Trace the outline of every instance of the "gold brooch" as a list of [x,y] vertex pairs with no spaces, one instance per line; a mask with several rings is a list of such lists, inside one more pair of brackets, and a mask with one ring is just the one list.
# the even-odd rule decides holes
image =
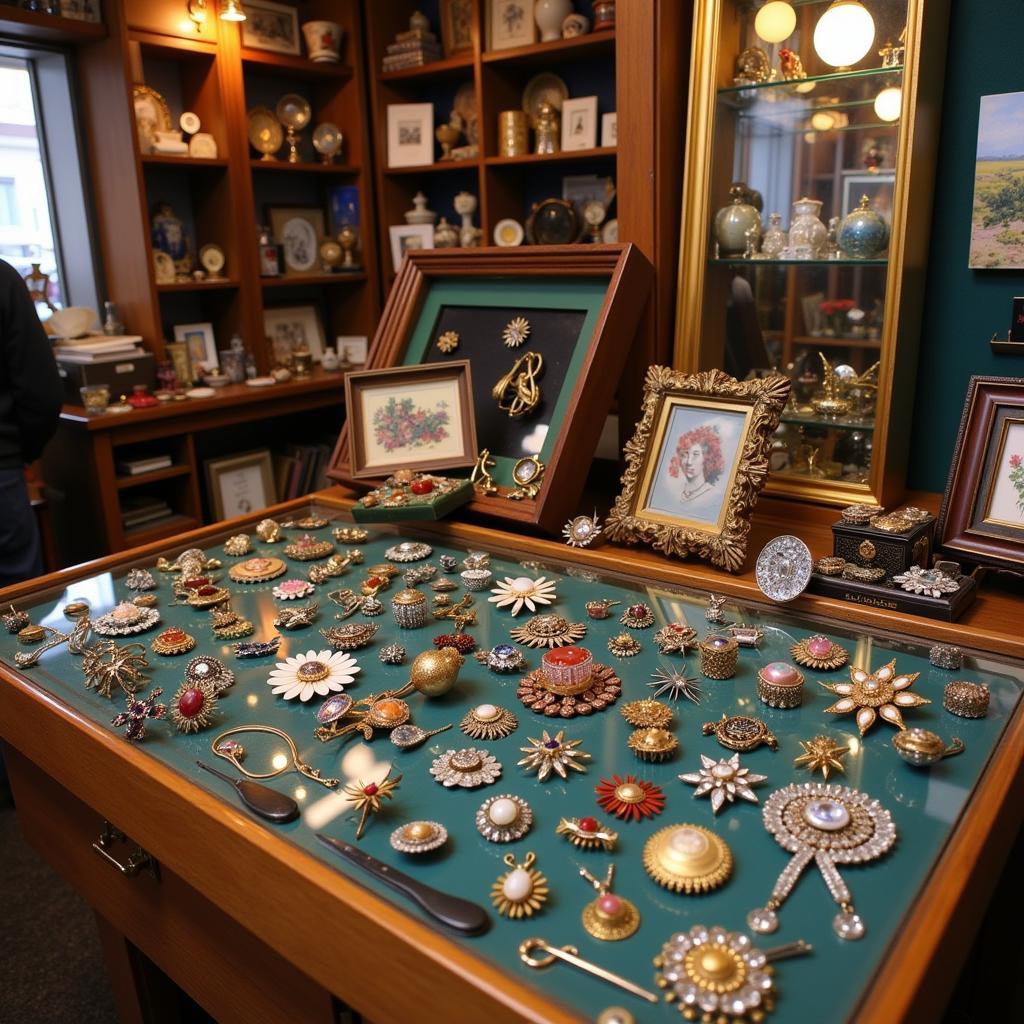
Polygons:
[[449,354],[457,350],[460,342],[460,337],[458,333],[454,331],[445,331],[438,339],[436,343],[437,347],[442,353]]
[[674,892],[695,893],[709,892],[721,886],[730,876],[733,864],[732,852],[725,841],[711,831],[695,825],[679,824],[664,828],[652,834],[644,845],[643,860],[645,871],[656,883]]
[[498,407],[513,419],[530,413],[540,403],[541,393],[537,380],[543,372],[544,366],[543,355],[535,352],[528,352],[517,358],[512,367],[492,388],[492,396],[498,403]]
[[547,899],[549,891],[547,880],[541,872],[533,867],[536,859],[534,852],[529,852],[522,863],[518,864],[513,853],[506,854],[504,862],[510,870],[499,877],[492,887],[491,894],[492,903],[501,915],[513,918],[530,917],[543,906]]
[[502,333],[502,339],[507,348],[517,348],[523,344],[531,332],[531,328],[527,319],[523,317],[516,317],[507,324]]

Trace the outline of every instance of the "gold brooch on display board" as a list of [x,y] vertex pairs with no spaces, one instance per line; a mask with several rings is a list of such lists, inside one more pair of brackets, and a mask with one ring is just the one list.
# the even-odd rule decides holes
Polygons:
[[510,636],[515,640],[532,648],[546,647],[553,648],[575,643],[586,634],[586,624],[569,622],[566,618],[556,613],[546,613],[527,620],[524,624],[510,630]]
[[623,487],[606,521],[605,534],[609,540],[630,544],[644,543],[669,556],[694,556],[735,573],[742,568],[748,544],[751,512],[767,479],[770,445],[790,392],[791,382],[781,374],[743,383],[717,369],[690,375],[655,365],[647,373],[641,419],[625,450],[626,464]]
[[498,878],[492,887],[491,894],[492,903],[501,915],[515,919],[523,917],[530,917],[543,906],[547,899],[549,891],[547,880],[543,874],[533,867],[536,859],[534,852],[529,852],[521,864],[517,863],[514,855],[510,853],[505,856],[504,861],[509,870]]
[[231,566],[228,572],[230,578],[235,582],[249,584],[265,582],[284,574],[287,570],[287,565],[284,560],[276,557],[255,557]]
[[706,893],[718,888],[727,881],[732,872],[733,858],[729,846],[715,833],[696,825],[680,824],[666,827],[652,834],[645,843],[643,857],[644,870],[656,883],[676,893]]
[[287,558],[302,561],[313,561],[328,557],[335,552],[335,547],[330,541],[317,539],[305,533],[303,536],[285,546],[283,551]]

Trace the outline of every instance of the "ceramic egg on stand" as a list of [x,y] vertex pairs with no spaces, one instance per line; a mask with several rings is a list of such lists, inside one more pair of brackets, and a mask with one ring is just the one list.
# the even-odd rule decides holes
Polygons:
[[839,226],[836,239],[840,251],[850,259],[872,259],[882,254],[888,245],[889,237],[889,227],[880,214],[870,209],[868,195],[862,195],[858,207],[845,216]]
[[730,188],[731,202],[716,213],[714,221],[714,234],[718,249],[718,255],[723,258],[742,257],[748,251],[749,231],[759,240],[761,233],[761,219],[756,207],[747,202],[747,190],[741,183],[734,183]]

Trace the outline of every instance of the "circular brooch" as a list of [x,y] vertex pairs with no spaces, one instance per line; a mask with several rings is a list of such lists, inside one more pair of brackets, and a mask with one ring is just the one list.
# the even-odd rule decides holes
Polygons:
[[605,810],[622,820],[637,821],[660,814],[665,807],[665,798],[663,790],[653,783],[627,775],[623,778],[615,775],[608,779],[602,779],[595,790],[598,804]]
[[355,650],[369,645],[373,640],[380,627],[373,623],[348,623],[342,626],[320,629],[321,636],[335,649],[344,651]]
[[621,707],[620,713],[627,723],[636,727],[657,727],[662,728],[668,725],[673,717],[673,712],[668,706],[656,700],[649,698],[632,701]]
[[570,718],[603,710],[615,702],[621,694],[621,681],[611,667],[593,663],[586,685],[581,688],[573,687],[574,692],[558,692],[559,687],[542,668],[529,673],[522,678],[517,689],[517,697],[527,707],[548,717]]
[[335,553],[335,547],[330,541],[317,539],[305,533],[303,536],[287,545],[282,549],[285,556],[294,560],[303,561],[312,561],[325,558]]
[[385,550],[384,555],[390,561],[403,563],[427,559],[433,554],[432,546],[421,542],[404,541]]
[[532,810],[523,798],[510,794],[490,797],[482,804],[476,813],[475,821],[477,829],[484,838],[494,843],[505,843],[521,839],[530,829],[533,822]]
[[528,577],[506,577],[492,589],[492,595],[487,601],[494,604],[498,610],[508,608],[513,616],[517,616],[524,607],[531,612],[535,612],[538,607],[551,604],[556,599],[555,582],[542,576],[534,580]]
[[508,853],[503,861],[510,870],[498,878],[492,887],[491,893],[492,903],[501,915],[516,919],[523,917],[530,917],[543,906],[547,899],[549,892],[547,880],[543,874],[533,867],[536,859],[534,853],[529,852],[522,863],[518,864],[513,854]]
[[339,691],[354,682],[355,676],[360,670],[354,658],[344,652],[319,651],[310,650],[277,663],[268,680],[273,692],[289,700],[297,697],[304,703],[315,695],[326,696],[330,693]]
[[287,565],[284,560],[274,557],[255,557],[234,565],[228,570],[229,577],[237,583],[250,584],[265,582],[284,574],[287,570]]
[[160,614],[156,609],[139,607],[129,602],[122,602],[109,612],[92,621],[92,628],[95,633],[104,636],[120,636],[131,635],[143,632],[160,622]]
[[164,656],[174,656],[189,652],[196,647],[196,639],[177,627],[169,627],[156,636],[153,640],[151,645],[154,652]]
[[545,730],[540,739],[527,738],[528,746],[519,748],[526,756],[518,761],[517,765],[529,772],[535,772],[539,782],[544,782],[554,773],[564,780],[568,777],[567,770],[583,773],[587,770],[582,762],[592,760],[591,755],[579,749],[582,740],[566,740],[564,731],[560,731],[553,737]]
[[480,651],[475,655],[478,661],[485,665],[493,672],[500,674],[507,674],[523,670],[526,666],[526,660],[521,650],[510,644],[499,644],[487,651]]
[[196,732],[210,725],[217,707],[217,693],[206,683],[194,683],[186,682],[180,686],[169,703],[168,708],[169,717],[179,732],[188,733]]
[[951,577],[938,569],[926,569],[916,566],[912,566],[904,572],[892,577],[893,583],[899,584],[903,590],[908,592],[937,598],[957,592],[960,588],[962,581]]
[[733,860],[730,848],[718,835],[702,827],[688,824],[679,824],[663,828],[651,835],[645,843],[643,854],[644,868],[651,879],[670,891],[688,893],[706,893],[718,888],[728,880],[732,872]]
[[751,716],[730,716],[724,713],[718,722],[705,722],[702,726],[702,734],[707,735],[714,734],[721,746],[740,752],[747,752],[755,749],[763,743],[768,745],[771,750],[778,750],[778,740],[763,722]]
[[486,703],[477,706],[468,711],[461,721],[460,728],[467,735],[474,739],[490,741],[507,737],[518,727],[518,719],[510,712],[494,704]]
[[643,649],[640,641],[630,634],[625,632],[622,632],[608,640],[607,645],[609,652],[616,657],[625,658],[636,656]]
[[803,593],[809,582],[813,567],[813,560],[809,549],[805,543],[796,536],[785,535],[775,538],[763,547],[755,565],[755,576],[759,589],[771,600],[782,603],[791,601]]
[[189,661],[185,669],[185,680],[191,683],[205,683],[212,687],[218,694],[232,686],[235,681],[234,673],[218,659],[209,655],[199,655]]
[[661,762],[670,758],[678,748],[678,742],[675,736],[663,728],[652,728],[635,729],[628,738],[627,743],[630,748],[639,759],[651,762]]
[[653,639],[661,654],[665,655],[678,653],[685,654],[696,646],[697,640],[697,630],[685,623],[679,622],[673,622],[664,626],[654,634]]
[[601,534],[602,530],[596,511],[592,516],[582,515],[575,517],[567,522],[562,530],[563,537],[569,546],[578,548],[587,547]]
[[297,579],[288,579],[279,584],[272,589],[272,593],[275,598],[282,600],[292,600],[301,599],[315,593],[315,587],[308,581]]
[[532,648],[548,647],[553,648],[575,643],[585,636],[587,627],[584,623],[575,623],[556,613],[546,613],[532,618],[521,625],[510,630],[511,638]]
[[390,837],[390,845],[397,851],[408,854],[419,854],[436,850],[447,842],[448,834],[446,828],[437,822],[423,820],[410,822],[394,830]]
[[620,623],[632,629],[642,629],[650,627],[654,622],[654,615],[652,609],[646,604],[641,602],[629,605],[620,618]]
[[431,763],[430,774],[446,788],[458,787],[465,788],[473,788],[483,785],[493,784],[501,774],[502,768],[496,758],[485,750],[479,750],[473,747],[456,750],[449,749]]
[[816,634],[793,644],[790,649],[791,654],[798,665],[821,671],[842,667],[848,661],[848,654],[847,650],[824,635]]

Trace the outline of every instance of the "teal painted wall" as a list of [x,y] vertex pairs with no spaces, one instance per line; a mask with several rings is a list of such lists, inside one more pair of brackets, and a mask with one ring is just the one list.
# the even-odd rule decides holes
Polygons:
[[988,343],[994,331],[1005,337],[1010,321],[1012,296],[1024,294],[1024,271],[968,270],[974,168],[980,96],[1024,90],[1024,66],[1021,55],[1024,41],[1024,4],[1019,0],[952,0],[935,199],[908,477],[910,488],[943,492],[969,377],[975,374],[1024,377],[1024,357],[993,354]]

